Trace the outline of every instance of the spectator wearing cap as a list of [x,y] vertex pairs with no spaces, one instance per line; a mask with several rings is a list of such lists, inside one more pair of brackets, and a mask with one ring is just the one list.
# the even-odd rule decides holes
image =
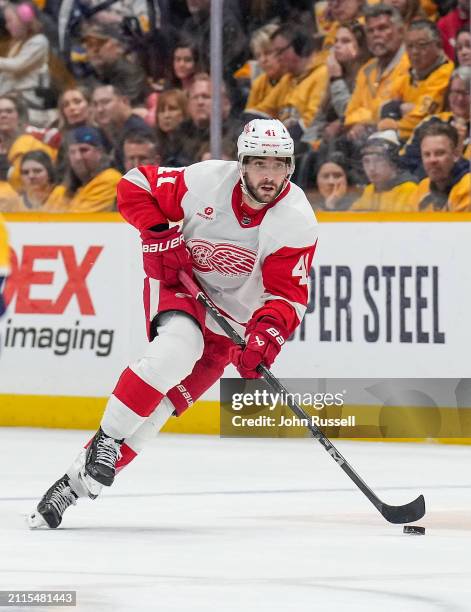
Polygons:
[[420,151],[420,139],[422,132],[431,125],[438,123],[452,124],[458,132],[459,137],[458,148],[459,153],[467,159],[471,160],[470,122],[471,67],[461,66],[453,72],[445,98],[445,109],[441,112],[426,118],[417,126],[401,152],[401,163],[420,179],[425,177]]
[[457,6],[452,10],[438,20],[437,25],[441,35],[443,47],[444,50],[449,59],[453,61],[455,60],[455,50],[458,31],[465,29],[469,31],[470,23],[470,5],[469,0],[457,0]]
[[0,95],[4,95],[12,92],[21,93],[29,109],[30,119],[36,126],[44,126],[50,121],[51,117],[49,112],[45,110],[44,98],[38,96],[38,88],[47,88],[50,84],[50,79],[48,63],[49,53],[49,44],[47,39],[41,32],[42,27],[38,17],[37,9],[33,4],[25,0],[17,4],[7,2],[4,11],[5,25],[11,37],[11,41],[6,57],[0,57]]
[[284,73],[284,71],[277,55],[273,52],[271,36],[278,28],[277,24],[269,23],[254,32],[251,38],[250,47],[256,63],[257,69],[260,73],[252,81],[248,98],[246,104],[246,109],[254,108],[265,99]]
[[301,138],[305,127],[311,124],[319,106],[328,82],[328,73],[325,64],[314,50],[314,41],[310,32],[295,27],[291,24],[284,24],[271,35],[272,45],[272,51],[278,58],[284,74],[276,85],[263,100],[254,106],[245,108],[248,115],[260,117],[276,118],[282,121],[289,130],[295,140]]
[[56,195],[55,201],[51,207],[53,212],[91,213],[98,212],[107,212],[115,209],[116,187],[122,175],[116,169],[112,168],[108,156],[105,151],[105,144],[100,131],[95,128],[87,126],[81,126],[71,131],[67,137],[67,144],[68,162],[64,184]]
[[381,111],[382,117],[388,117],[386,121],[380,122],[380,127],[390,127],[398,130],[400,138],[404,141],[408,139],[417,125],[427,116],[443,110],[444,99],[449,80],[454,68],[453,62],[448,61],[443,51],[440,34],[435,24],[427,20],[420,19],[413,22],[406,33],[406,47],[411,65],[410,71],[395,82],[392,87],[390,94],[392,102],[385,104]]
[[132,105],[142,105],[148,92],[146,73],[140,64],[131,60],[127,57],[129,44],[119,24],[84,24],[82,37],[88,64],[92,70],[92,79],[88,78],[88,82],[93,81],[112,83],[119,83],[120,90],[130,101]]
[[459,137],[457,130],[451,125],[442,123],[431,125],[421,133],[420,144],[423,165],[427,176],[420,182],[412,200],[416,210],[421,211],[436,211],[471,212],[471,186],[469,161],[460,156],[458,149]]
[[391,100],[391,91],[394,83],[407,73],[410,65],[404,44],[404,24],[401,15],[394,7],[383,4],[377,4],[367,8],[365,12],[365,24],[368,49],[374,57],[359,70],[351,98],[346,108],[344,123],[349,139],[363,144],[369,134],[375,131],[377,123],[380,118],[380,109],[383,104]]
[[95,87],[92,94],[92,102],[93,116],[96,124],[104,133],[113,150],[113,158],[115,166],[121,171],[123,170],[123,152],[122,150],[123,140],[128,133],[136,130],[141,131],[149,131],[151,134],[151,130],[142,117],[135,114],[129,98],[126,95],[117,85],[109,84],[100,84]]
[[40,130],[31,130],[28,124],[28,110],[22,98],[15,94],[0,95],[0,165],[3,169],[4,178],[8,177],[9,182],[14,190],[18,191],[21,185],[20,168],[20,163],[23,155],[29,151],[36,150],[41,150],[45,152],[55,161],[57,154],[56,149],[40,139]]
[[370,136],[361,151],[362,164],[369,183],[364,189],[359,199],[352,205],[351,210],[358,211],[405,212],[413,211],[412,197],[417,188],[416,181],[411,174],[400,169],[399,153],[400,145],[397,135],[392,129],[381,132],[375,133]]

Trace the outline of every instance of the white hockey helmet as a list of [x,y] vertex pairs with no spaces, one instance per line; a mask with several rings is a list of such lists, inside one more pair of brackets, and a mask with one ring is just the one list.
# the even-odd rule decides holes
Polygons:
[[293,173],[295,168],[294,159],[294,142],[284,124],[280,121],[276,119],[254,119],[245,125],[243,130],[238,139],[237,143],[239,170],[243,187],[247,192],[243,166],[245,157],[282,157],[287,158],[288,164],[286,180],[283,188],[289,180]]

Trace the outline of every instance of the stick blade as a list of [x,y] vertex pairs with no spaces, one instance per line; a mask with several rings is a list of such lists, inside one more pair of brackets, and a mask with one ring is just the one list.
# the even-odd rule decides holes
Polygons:
[[421,495],[410,503],[400,506],[392,506],[383,503],[379,509],[384,518],[390,522],[396,524],[401,524],[413,522],[421,519],[425,514],[425,501],[423,495]]

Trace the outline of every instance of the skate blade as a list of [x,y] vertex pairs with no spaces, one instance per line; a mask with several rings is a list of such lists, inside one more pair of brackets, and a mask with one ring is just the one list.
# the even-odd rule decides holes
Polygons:
[[102,484],[92,478],[87,474],[80,470],[78,477],[81,482],[87,491],[88,493],[88,497],[93,500],[97,498],[100,494],[103,488]]
[[26,519],[29,529],[39,529],[44,528],[51,529],[43,517],[38,511],[34,511],[34,512],[27,516]]

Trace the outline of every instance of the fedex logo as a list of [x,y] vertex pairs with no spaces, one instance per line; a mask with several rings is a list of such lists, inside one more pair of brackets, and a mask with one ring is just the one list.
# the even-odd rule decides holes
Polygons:
[[[103,246],[90,246],[82,258],[77,257],[74,246],[66,245],[24,245],[20,254],[11,249],[11,275],[7,281],[4,292],[6,303],[10,304],[16,296],[15,313],[20,314],[63,314],[74,297],[82,315],[94,315],[95,311],[89,289],[87,285],[87,279],[103,249]],[[32,297],[34,290],[38,290],[40,285],[47,294],[49,299]],[[47,261],[51,262],[50,269],[43,269],[48,267]]]

